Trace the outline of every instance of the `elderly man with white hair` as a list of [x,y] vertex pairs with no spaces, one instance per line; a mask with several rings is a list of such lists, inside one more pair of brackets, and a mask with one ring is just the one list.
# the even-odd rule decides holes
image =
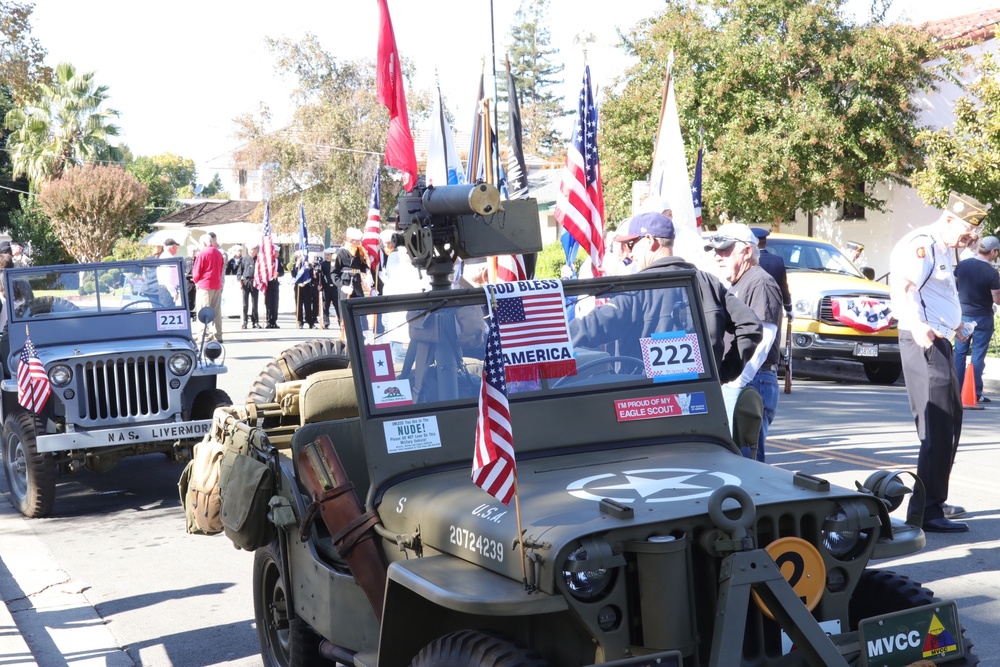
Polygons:
[[730,396],[745,386],[752,386],[762,396],[764,415],[758,440],[756,460],[765,461],[765,444],[768,430],[775,416],[779,392],[777,373],[780,340],[778,335],[783,309],[783,302],[781,292],[775,280],[759,266],[760,253],[757,238],[748,226],[740,223],[722,224],[706,241],[705,250],[714,253],[719,277],[730,284],[729,292],[741,300],[755,312],[763,327],[763,336],[740,377],[726,385]]

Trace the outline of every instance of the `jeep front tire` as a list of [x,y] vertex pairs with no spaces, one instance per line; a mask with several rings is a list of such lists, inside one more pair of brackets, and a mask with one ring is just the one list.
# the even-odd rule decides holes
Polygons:
[[48,516],[53,506],[56,492],[56,466],[53,456],[37,452],[36,434],[39,430],[35,415],[19,410],[8,415],[4,422],[2,433],[2,456],[9,497],[14,507],[26,517],[37,518]]

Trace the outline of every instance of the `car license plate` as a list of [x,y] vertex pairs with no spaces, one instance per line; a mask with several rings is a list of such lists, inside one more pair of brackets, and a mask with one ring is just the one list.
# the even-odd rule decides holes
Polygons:
[[878,348],[878,344],[872,343],[856,343],[855,348],[854,355],[858,357],[877,357],[879,352]]

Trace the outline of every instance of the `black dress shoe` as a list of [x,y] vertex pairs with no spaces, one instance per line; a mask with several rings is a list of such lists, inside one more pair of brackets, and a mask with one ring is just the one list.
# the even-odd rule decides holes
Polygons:
[[958,522],[942,517],[942,518],[927,520],[923,522],[923,529],[925,532],[948,533],[956,533],[967,532],[969,529],[968,524],[963,522]]
[[258,323],[254,323],[253,326],[254,329],[261,329],[262,327]]
[[945,518],[950,519],[954,519],[962,516],[966,514],[965,508],[960,506],[947,504],[942,504],[942,508]]
[[241,329],[247,329],[247,325],[248,324],[245,323],[241,324]]

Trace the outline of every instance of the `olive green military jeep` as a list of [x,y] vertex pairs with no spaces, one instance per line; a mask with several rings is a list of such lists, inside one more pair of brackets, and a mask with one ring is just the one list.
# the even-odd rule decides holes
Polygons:
[[[347,345],[308,343],[283,355],[264,371],[247,406],[218,410],[213,430],[231,449],[223,468],[222,502],[228,534],[242,547],[255,550],[253,595],[260,650],[268,667],[331,664],[386,667],[567,666],[908,665],[923,659],[958,665],[979,664],[963,634],[955,603],[942,601],[904,576],[873,568],[873,561],[913,553],[925,545],[918,517],[912,523],[890,516],[919,485],[889,472],[876,473],[855,491],[744,458],[738,445],[757,440],[752,393],[738,409],[737,442],[727,415],[693,271],[560,282],[576,369],[561,377],[519,378],[508,383],[510,424],[517,461],[517,497],[506,506],[471,481],[483,371],[482,324],[488,300],[483,288],[347,300],[343,305]],[[630,313],[649,314],[635,305],[652,296],[670,307],[652,334],[641,334]],[[507,364],[553,358],[543,343],[536,354],[508,355]],[[364,335],[378,317],[383,333]]]

